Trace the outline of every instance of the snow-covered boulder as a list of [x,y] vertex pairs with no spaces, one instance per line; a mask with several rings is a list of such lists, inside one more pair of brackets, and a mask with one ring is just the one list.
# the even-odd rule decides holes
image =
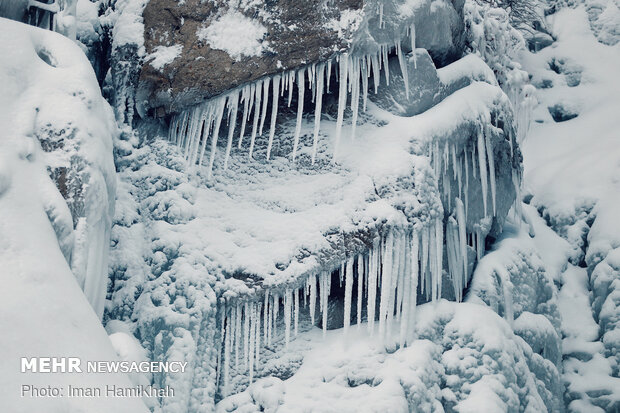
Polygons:
[[[10,85],[4,97],[14,108],[21,108],[15,122],[16,127],[42,149],[41,158],[64,201],[62,206],[49,205],[48,211],[63,252],[75,275],[97,314],[101,317],[105,298],[109,233],[114,207],[116,179],[112,151],[112,139],[117,135],[117,128],[109,106],[102,98],[90,64],[79,47],[62,36],[32,29],[24,25],[4,20],[5,41],[2,46],[6,57],[5,70],[5,84]],[[12,41],[10,35],[13,31],[24,32]],[[61,217],[67,208],[70,214],[68,220]]]
[[[0,346],[0,390],[3,410],[14,412],[72,412],[95,411],[139,412],[147,411],[139,398],[36,397],[34,392],[24,394],[22,385],[29,384],[35,388],[55,388],[64,396],[68,395],[68,386],[96,388],[105,393],[106,385],[130,388],[131,384],[126,374],[86,372],[86,361],[115,361],[117,357],[100,320],[107,281],[107,248],[115,178],[111,154],[111,141],[115,128],[110,108],[100,95],[92,69],[79,47],[61,35],[0,18],[0,78],[3,88],[0,98],[0,210],[3,218],[0,222],[0,257],[3,286],[0,299],[1,327],[4,336]],[[84,369],[82,373],[20,373],[21,357],[80,357]]]

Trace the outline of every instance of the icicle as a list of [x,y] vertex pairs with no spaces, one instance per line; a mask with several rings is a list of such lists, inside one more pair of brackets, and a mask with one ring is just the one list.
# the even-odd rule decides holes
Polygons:
[[255,88],[255,84],[250,84],[252,85],[245,86],[243,90],[244,110],[243,114],[240,134],[238,142],[238,146],[239,150],[242,146],[242,143],[245,132],[247,122],[249,118],[254,98]]
[[290,290],[286,289],[284,296],[283,306],[284,304],[284,312],[285,334],[285,346],[287,349],[290,341],[291,308],[292,304],[290,294],[291,296]]
[[383,28],[383,3],[380,3],[379,6],[379,27],[380,29]]
[[279,90],[281,78],[279,75],[275,75],[273,82],[273,94],[272,107],[271,120],[267,153],[267,158],[269,161],[272,148],[274,136],[275,136],[276,121],[277,117],[279,96]]
[[404,84],[405,86],[406,98],[409,99],[409,92],[408,71],[406,59],[401,49],[400,40],[395,40],[396,53],[398,58],[399,64],[403,78]]
[[249,316],[250,320],[249,333],[249,349],[247,358],[247,362],[249,366],[249,379],[250,385],[253,381],[254,369],[254,358],[255,336],[256,331],[255,308],[254,303],[250,303],[250,312]]
[[262,96],[262,89],[263,89],[260,85],[256,87],[255,95],[254,114],[249,152],[249,158],[251,159],[253,155],[253,151],[254,147],[255,139],[257,132],[260,113],[260,109]]
[[332,67],[332,61],[330,58],[327,63],[326,78],[326,90],[328,94],[330,91],[330,82]]
[[[207,177],[209,180],[212,176],[213,167],[216,153],[217,149],[217,142],[219,134],[219,130],[223,116],[224,111],[226,102],[226,98],[222,98],[219,103],[215,120],[215,125],[213,129],[211,143],[211,150]],[[202,163],[202,155],[201,153],[200,163]]]
[[352,61],[352,65],[351,72],[352,76],[350,80],[351,86],[352,97],[351,98],[352,122],[351,131],[351,139],[354,140],[355,136],[356,129],[358,116],[359,100],[360,94],[360,59],[355,57]]
[[255,333],[255,337],[256,341],[255,346],[255,362],[256,370],[258,371],[260,364],[260,360],[261,338],[261,330],[260,332],[261,324],[261,304],[260,302],[256,304],[255,315],[256,320],[255,325],[256,330]]
[[414,68],[417,69],[417,60],[415,51],[416,49],[416,40],[415,25],[413,22],[410,27],[410,33],[411,45]]
[[375,241],[371,250],[370,251],[369,268],[368,291],[367,312],[368,326],[371,336],[374,334],[375,313],[376,301],[376,293],[378,269],[378,249],[379,247],[377,241]]
[[379,318],[379,335],[381,339],[385,339],[386,321],[390,311],[389,304],[391,292],[392,274],[392,253],[394,238],[392,231],[390,231],[386,237],[383,258],[382,265],[383,263],[381,286]]
[[468,158],[465,152],[465,147],[463,150],[463,156],[465,175],[464,197],[465,215],[466,218],[467,216],[468,203],[469,189],[469,173]]
[[[310,286],[309,290],[310,290],[309,306],[311,321],[312,326],[316,325],[315,324],[316,298],[316,276],[312,274],[309,278]],[[322,306],[321,304],[321,308],[322,310]]]
[[249,343],[250,337],[249,328],[250,328],[249,324],[250,320],[249,309],[249,304],[246,302],[244,305],[244,310],[243,314],[244,318],[244,366],[247,370],[248,367],[249,351]]
[[273,337],[277,337],[277,324],[279,309],[280,304],[280,300],[278,294],[274,294],[273,304],[274,308],[273,313],[273,327],[272,325],[273,331]]
[[417,303],[417,291],[419,275],[419,239],[417,234],[413,232],[411,241],[410,270],[411,277],[410,284],[410,299],[409,306],[410,304],[409,319],[407,330],[407,344],[410,344],[414,339],[415,314]]
[[373,77],[374,91],[375,94],[377,94],[380,81],[380,66],[379,59],[382,55],[382,50],[381,48],[379,52],[376,56],[375,54],[371,55],[371,60],[372,69],[371,67]]
[[219,107],[219,98],[214,101],[210,101],[207,105],[207,109],[205,109],[207,116],[203,121],[201,129],[199,129],[199,136],[203,139],[200,139],[201,142],[199,150],[197,144],[195,147],[196,151],[192,151],[192,155],[189,159],[189,164],[192,165],[196,163],[201,165],[205,149],[207,145],[210,134],[211,125],[213,120],[214,112],[215,107]]
[[430,289],[427,279],[428,270],[427,268],[428,264],[429,246],[429,233],[428,228],[424,228],[422,232],[422,241],[420,245],[420,262],[421,293],[425,293],[427,300],[429,296],[428,292]]
[[402,234],[400,238],[401,238],[399,248],[397,252],[397,256],[399,259],[398,271],[397,288],[396,313],[396,319],[401,320],[402,305],[404,298],[404,280],[407,269],[406,270],[407,261],[406,256],[408,249],[408,244],[406,241],[406,234]]
[[274,306],[275,302],[273,298],[269,301],[269,307],[266,315],[267,321],[267,340],[266,344],[270,346],[272,342],[272,338],[273,320]]
[[[259,130],[258,135],[262,137],[264,123],[265,123],[266,116],[268,103],[269,89],[270,83],[270,79],[268,76],[263,82],[263,94],[262,98],[263,100],[261,116]],[[275,77],[274,80],[275,83]],[[275,95],[274,98],[275,100]]]
[[316,90],[316,81],[315,83],[316,75],[316,65],[314,62],[310,67],[309,69],[308,78],[311,89],[312,94],[311,98],[311,102],[314,103],[315,102]]
[[328,305],[329,287],[329,282],[328,277],[330,277],[330,274],[324,271],[321,275],[321,287],[320,292],[321,300],[322,322],[323,337],[325,338],[326,333],[327,329]]
[[459,247],[458,228],[457,223],[453,216],[449,216],[446,227],[446,241],[448,264],[453,286],[455,297],[457,302],[461,302],[462,286],[462,272],[463,270],[462,265],[459,259],[460,251]]
[[484,212],[484,216],[487,217],[487,188],[488,188],[486,160],[484,139],[482,131],[479,131],[477,140],[477,144],[479,159],[479,165],[480,179],[482,188],[482,192]]
[[386,81],[386,85],[389,86],[390,82],[389,81],[389,73],[388,52],[388,46],[386,45],[382,47],[383,59],[383,63]]
[[298,335],[298,331],[299,311],[299,290],[297,289],[295,290],[294,291],[294,335],[296,336]]
[[225,171],[227,169],[233,141],[233,137],[235,129],[237,118],[238,107],[239,101],[239,91],[235,91],[231,96],[231,100],[229,100],[228,123],[229,130],[228,131],[228,138],[226,150],[225,154],[224,167]]
[[357,327],[359,330],[362,320],[362,311],[363,289],[363,284],[364,284],[363,280],[364,268],[363,256],[359,255],[357,259],[357,304],[357,314],[356,312],[357,318]]
[[226,397],[229,393],[230,371],[230,360],[232,331],[231,326],[231,319],[230,314],[226,319],[226,323],[224,359],[224,375],[223,396]]
[[493,216],[497,215],[496,214],[496,184],[495,175],[494,158],[494,154],[491,139],[489,136],[491,134],[485,130],[484,134],[486,150],[487,160],[488,160],[489,172],[490,185],[492,201],[492,206]]
[[242,316],[242,312],[240,304],[237,304],[235,314],[236,317],[235,326],[235,370],[238,371],[239,365],[239,352],[240,342],[242,338],[241,335],[241,331],[242,321],[241,323]]
[[222,374],[221,369],[222,371],[222,362],[221,357],[222,349],[222,345],[225,338],[225,308],[221,311],[220,320],[220,325],[221,327],[220,332],[220,336],[218,342],[216,366],[216,387],[219,386],[220,380]]
[[293,88],[295,77],[295,71],[290,71],[288,74],[288,107],[290,107],[292,99],[293,92]]
[[266,346],[268,342],[268,325],[269,303],[269,292],[268,288],[265,292],[263,308],[263,336],[264,334],[263,340]]
[[[386,253],[390,254],[392,264],[390,272],[390,281],[387,285],[389,293],[388,298],[386,318],[386,333],[388,337],[391,337],[396,297],[396,290],[398,281],[400,260],[399,257],[399,253],[401,249],[401,237],[399,232],[393,236],[393,242],[390,252],[386,247]],[[382,287],[383,289],[383,282]]]
[[197,122],[198,127],[197,127],[194,140],[188,155],[188,165],[195,165],[198,159],[199,154],[204,148],[207,142],[213,117],[213,110],[214,104],[211,101],[200,117],[200,121]]
[[353,258],[349,258],[346,265],[345,274],[345,294],[344,311],[343,330],[343,334],[346,340],[350,323],[351,316],[352,298],[353,271]]
[[296,158],[300,135],[301,131],[303,112],[304,96],[305,86],[304,73],[305,69],[303,68],[298,71],[298,104],[296,125],[294,137],[294,141],[292,157],[293,162],[295,162]]
[[441,297],[442,277],[443,263],[443,223],[442,219],[438,218],[435,222],[435,237],[436,245],[435,250],[437,263],[436,264],[435,291],[435,300],[439,300]]
[[411,243],[405,238],[404,255],[403,253],[405,259],[403,271],[400,275],[402,282],[398,289],[402,289],[402,294],[399,293],[399,300],[402,304],[400,328],[399,340],[399,344],[402,348],[407,342],[407,331],[409,324],[410,303],[411,289],[411,261],[410,257],[411,251]]
[[336,127],[336,133],[334,151],[334,159],[336,159],[338,152],[345,109],[347,100],[347,77],[349,56],[346,53],[340,56],[339,75],[340,76],[339,83],[339,94],[338,111]]
[[365,57],[362,60],[361,74],[362,82],[362,90],[363,110],[365,113],[367,109],[368,91],[368,79],[369,75],[368,70],[368,61]]
[[314,129],[312,157],[312,164],[314,165],[316,157],[320,125],[321,117],[323,94],[324,71],[325,67],[323,63],[318,66],[316,91],[315,110]]
[[459,241],[461,261],[463,268],[463,285],[465,286],[467,283],[468,263],[467,250],[467,242],[466,221],[464,207],[463,202],[458,198],[456,198],[456,213],[459,236]]

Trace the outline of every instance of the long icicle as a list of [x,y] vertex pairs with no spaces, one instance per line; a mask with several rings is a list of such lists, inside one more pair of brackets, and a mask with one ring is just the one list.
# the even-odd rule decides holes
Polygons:
[[[212,132],[211,149],[208,171],[208,179],[212,178],[214,161],[217,150],[217,142],[219,134],[219,130],[223,116],[224,111],[226,103],[226,98],[222,98],[219,103],[215,120],[215,125]],[[202,156],[200,161],[202,163]]]
[[270,157],[275,134],[277,114],[278,110],[279,94],[279,90],[281,78],[279,75],[275,75],[273,82],[273,94],[272,107],[271,120],[267,153],[267,158],[269,161]]
[[343,334],[346,341],[351,319],[352,295],[353,273],[353,258],[349,258],[346,265],[345,270],[345,286],[344,309],[343,330]]
[[225,154],[224,167],[225,171],[228,167],[228,163],[232,147],[234,133],[237,120],[237,116],[239,100],[239,91],[236,92],[231,95],[231,100],[229,100],[228,125],[229,128],[228,133],[228,138],[226,150]]
[[251,106],[254,98],[254,92],[255,88],[254,84],[244,86],[242,97],[244,101],[244,111],[243,111],[241,128],[238,143],[238,149],[242,148],[242,143],[245,132],[247,120],[249,119],[250,114],[251,110]]
[[300,135],[301,131],[303,112],[304,99],[305,83],[304,76],[305,68],[303,68],[298,71],[298,104],[296,125],[294,137],[294,141],[292,157],[293,162],[295,162],[296,158]]
[[269,88],[271,79],[268,76],[263,82],[263,86],[262,107],[260,123],[259,127],[258,136],[262,136],[264,124],[265,122],[268,104]]
[[359,255],[357,259],[357,304],[356,312],[357,318],[357,328],[359,329],[361,325],[362,319],[362,303],[363,297],[364,263],[363,256]]
[[351,100],[352,119],[351,132],[351,140],[355,139],[356,129],[358,117],[358,113],[360,93],[360,59],[355,57],[352,61],[352,71],[351,69],[352,78],[350,79],[352,95]]
[[315,110],[314,129],[312,157],[312,164],[314,165],[316,157],[320,125],[321,117],[323,94],[324,82],[324,77],[325,65],[321,63],[318,67],[316,89]]
[[257,133],[259,119],[260,113],[260,109],[262,94],[262,85],[257,85],[255,93],[254,116],[251,137],[249,152],[249,158],[252,159],[254,146],[255,142],[255,138]]
[[346,53],[340,56],[339,67],[339,97],[335,139],[334,152],[333,156],[334,160],[337,158],[341,135],[342,127],[347,99],[347,83],[348,65],[349,57]]

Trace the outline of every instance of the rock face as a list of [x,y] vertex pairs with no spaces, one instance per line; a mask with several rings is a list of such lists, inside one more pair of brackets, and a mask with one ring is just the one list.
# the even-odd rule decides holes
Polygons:
[[285,0],[228,8],[211,1],[189,0],[183,3],[172,0],[151,0],[144,10],[145,44],[147,55],[140,74],[140,84],[137,104],[141,112],[158,117],[178,112],[240,85],[255,81],[264,76],[326,60],[344,52],[363,54],[374,52],[383,44],[394,48],[395,43],[410,37],[408,33],[414,28],[417,45],[428,49],[431,55],[442,64],[460,57],[462,50],[462,19],[458,16],[463,4],[444,1],[424,2],[410,6],[401,0],[377,0],[364,3],[360,0],[345,0],[326,2],[316,0],[301,2]]
[[0,82],[3,86],[0,103],[0,211],[3,217],[0,223],[0,258],[4,288],[0,291],[1,330],[7,333],[0,347],[0,367],[4,373],[0,381],[0,394],[3,410],[14,412],[45,411],[50,413],[88,411],[147,412],[140,399],[61,397],[20,397],[16,384],[23,380],[35,386],[67,389],[68,384],[95,388],[106,385],[131,386],[128,376],[119,373],[99,374],[85,371],[81,374],[23,374],[15,367],[20,358],[53,354],[57,357],[78,357],[82,360],[114,360],[116,356],[98,317],[102,314],[107,280],[107,255],[115,182],[111,140],[116,130],[111,109],[101,96],[92,68],[81,50],[75,43],[59,34],[0,18],[0,55],[4,56],[0,69]]

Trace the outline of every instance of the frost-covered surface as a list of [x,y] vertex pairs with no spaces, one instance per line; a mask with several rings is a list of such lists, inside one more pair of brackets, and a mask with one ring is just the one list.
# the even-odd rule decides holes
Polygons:
[[[100,411],[137,412],[146,410],[139,399],[91,398],[42,398],[20,397],[22,384],[62,387],[66,391],[68,385],[101,387],[107,384],[130,386],[128,377],[121,374],[20,374],[20,357],[79,357],[83,360],[116,360],[116,355],[96,313],[102,311],[106,277],[109,215],[114,183],[110,141],[114,130],[110,108],[101,98],[92,69],[79,47],[60,35],[0,18],[0,80],[4,87],[0,98],[0,128],[3,132],[0,141],[0,210],[4,218],[0,223],[0,258],[3,281],[0,303],[2,339],[0,346],[1,388],[2,409],[13,412],[45,411],[49,412]],[[50,173],[58,168],[66,168],[62,179],[50,180]],[[77,168],[71,163],[74,159],[80,162]],[[86,185],[74,185],[73,178]]]

